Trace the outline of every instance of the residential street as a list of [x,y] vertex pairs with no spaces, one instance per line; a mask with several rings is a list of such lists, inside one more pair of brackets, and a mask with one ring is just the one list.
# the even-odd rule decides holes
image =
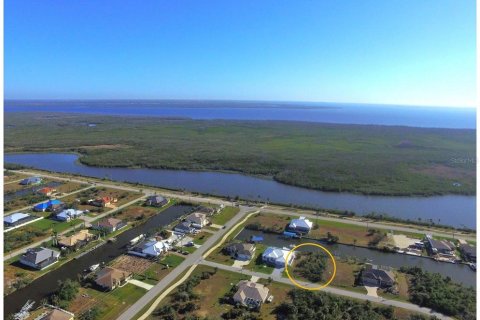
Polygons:
[[[129,320],[134,319],[136,314],[155,299],[158,295],[168,287],[169,291],[173,290],[178,285],[182,282],[181,280],[174,284],[171,283],[186,270],[190,267],[190,272],[193,271],[198,261],[218,247],[233,230],[235,225],[236,225],[254,208],[242,206],[238,214],[233,217],[230,221],[225,224],[226,228],[219,230],[209,238],[207,240],[203,245],[192,253],[188,255],[186,259],[179,265],[172,270],[169,274],[162,279],[151,289],[120,316],[117,320]],[[151,313],[149,312],[145,313],[145,317]],[[156,305],[160,301],[155,301]],[[213,248],[206,250],[213,246]],[[144,317],[139,318],[143,319]]]
[[[366,300],[377,303],[397,307],[404,308],[413,311],[429,315],[434,315],[440,319],[447,320],[452,320],[452,318],[443,315],[435,312],[428,308],[423,308],[411,303],[385,299],[380,297],[376,298],[369,295],[351,291],[330,287],[323,288],[322,291],[334,294],[362,300]],[[274,274],[268,275],[264,273],[255,272],[247,270],[205,260],[202,260],[198,263],[233,272],[241,273],[246,275],[253,276],[265,279],[271,278],[275,281],[291,285],[293,286],[292,282],[288,279]],[[306,287],[313,287],[317,286],[316,284],[300,281],[296,281],[300,284]]]
[[[166,197],[172,197],[187,201],[191,201],[216,204],[233,205],[230,201],[212,197],[187,195],[177,192],[165,190],[159,191],[152,189],[141,187],[137,188],[129,187],[114,183],[106,183],[103,182],[94,184],[98,186],[116,188],[122,190],[139,192],[140,190],[148,196],[156,193],[160,193]],[[322,215],[317,218],[332,221],[346,223],[362,226],[396,231],[425,234],[427,231],[426,231],[420,227],[409,227],[394,225],[390,223],[372,222],[361,221],[357,220],[322,216]],[[67,180],[82,183],[92,182],[87,178],[82,179],[74,178],[62,178],[52,175],[44,174],[40,174],[26,170],[13,170],[11,171],[61,180]],[[262,211],[285,215],[292,214],[292,210],[288,209],[283,210],[273,206],[267,206],[262,208]],[[428,233],[435,236],[446,237],[451,237],[452,233],[448,232],[429,230]],[[476,241],[476,235],[467,235],[459,233],[455,233],[455,236],[467,240]],[[306,210],[295,209],[296,214],[300,213],[305,216],[314,219],[318,217],[314,214],[312,214],[301,212]]]

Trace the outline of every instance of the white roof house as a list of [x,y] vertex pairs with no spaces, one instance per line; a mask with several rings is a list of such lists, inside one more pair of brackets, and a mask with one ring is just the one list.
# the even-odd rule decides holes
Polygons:
[[19,221],[26,218],[30,217],[30,215],[29,214],[21,213],[14,213],[14,214],[4,217],[4,223],[7,224],[14,224]]
[[[290,250],[283,248],[284,249],[273,247],[268,247],[264,252],[262,255],[262,260],[266,263],[278,268],[281,268],[285,266],[285,262],[288,254],[289,254]],[[290,265],[293,261],[295,257],[294,253],[290,253],[288,264]]]
[[300,217],[300,218],[292,220],[289,225],[289,229],[302,232],[307,232],[311,230],[313,226],[313,222],[309,220],[304,217]]
[[56,219],[63,221],[67,221],[71,219],[74,219],[78,217],[83,214],[83,211],[79,210],[72,209],[68,209],[64,210],[56,215]]
[[158,241],[154,239],[150,239],[138,245],[129,251],[129,253],[135,255],[143,257],[156,257],[163,253],[167,252],[170,248],[170,246],[167,241],[161,240],[163,241]]

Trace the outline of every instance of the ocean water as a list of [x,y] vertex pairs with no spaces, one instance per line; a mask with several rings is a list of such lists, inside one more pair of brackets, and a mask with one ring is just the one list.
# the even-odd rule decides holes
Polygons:
[[472,108],[446,108],[381,105],[326,103],[274,102],[209,101],[184,101],[176,100],[132,101],[118,100],[88,101],[12,101],[6,100],[4,108],[5,112],[54,112],[114,115],[170,117],[179,118],[205,119],[246,120],[284,120],[326,123],[379,125],[392,125],[422,127],[475,129],[476,125],[476,110]]

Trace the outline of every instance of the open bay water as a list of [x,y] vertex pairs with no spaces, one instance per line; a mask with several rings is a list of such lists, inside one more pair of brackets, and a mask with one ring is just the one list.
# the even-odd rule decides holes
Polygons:
[[146,101],[140,100],[64,101],[16,101],[6,100],[4,108],[5,112],[54,112],[113,115],[185,118],[196,119],[251,120],[285,120],[324,123],[409,126],[418,127],[453,128],[472,129],[476,128],[476,112],[475,108],[426,107],[341,103],[301,102],[264,102],[242,101],[214,101],[150,100]]

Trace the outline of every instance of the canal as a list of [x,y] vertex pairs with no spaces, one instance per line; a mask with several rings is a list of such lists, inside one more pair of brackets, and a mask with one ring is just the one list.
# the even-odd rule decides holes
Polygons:
[[[470,269],[468,265],[439,262],[429,258],[393,253],[388,253],[376,250],[360,247],[338,244],[327,244],[323,242],[321,244],[331,251],[334,256],[338,258],[348,257],[351,258],[356,258],[362,261],[384,266],[399,268],[403,266],[412,267],[417,266],[427,271],[450,277],[453,281],[468,286],[476,287],[476,273]],[[236,236],[236,240],[248,241],[252,235],[257,235],[261,234],[264,239],[263,243],[268,246],[283,247],[288,247],[292,244],[298,244],[308,242],[315,242],[314,240],[302,239],[286,239],[280,235],[244,229]],[[308,246],[299,248],[299,250],[311,250],[315,247]]]
[[4,158],[6,163],[14,163],[45,170],[95,177],[167,188],[230,197],[239,197],[246,200],[257,201],[265,201],[287,205],[296,205],[317,208],[353,211],[357,214],[362,215],[373,212],[380,213],[386,213],[397,218],[427,221],[458,227],[476,228],[476,196],[450,195],[423,197],[369,196],[360,194],[325,192],[297,187],[280,183],[273,180],[233,173],[154,169],[110,168],[93,167],[80,164],[76,154],[46,153],[44,154],[6,154]]
[[19,311],[24,304],[29,300],[34,300],[37,304],[43,299],[47,297],[57,290],[59,280],[63,281],[67,279],[77,280],[79,274],[92,265],[103,262],[107,263],[118,257],[126,252],[126,247],[131,239],[141,234],[145,234],[154,229],[169,224],[183,215],[192,211],[193,207],[186,205],[176,205],[168,208],[149,219],[144,223],[126,231],[117,236],[117,241],[111,243],[109,242],[86,254],[79,258],[66,263],[54,271],[50,272],[35,280],[27,286],[12,293],[4,297],[4,315],[6,316]]

